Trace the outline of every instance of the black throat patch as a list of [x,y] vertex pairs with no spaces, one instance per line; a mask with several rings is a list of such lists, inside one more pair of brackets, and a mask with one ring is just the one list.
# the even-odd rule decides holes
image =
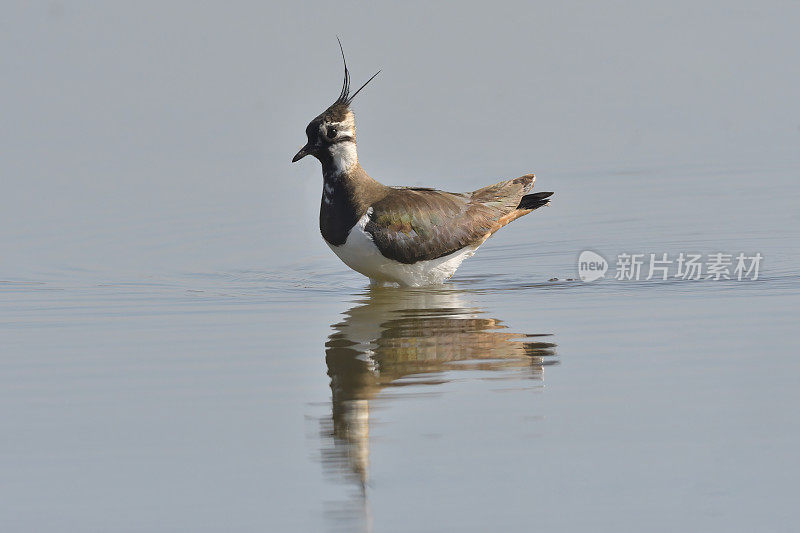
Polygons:
[[350,231],[356,224],[363,214],[356,201],[352,183],[343,175],[335,175],[324,173],[323,191],[320,212],[320,229],[323,237],[330,245],[339,246],[345,243]]

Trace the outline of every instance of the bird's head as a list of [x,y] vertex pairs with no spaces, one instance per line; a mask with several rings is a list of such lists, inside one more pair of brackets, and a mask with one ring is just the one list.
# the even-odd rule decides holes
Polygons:
[[354,94],[350,95],[350,78],[343,51],[339,42],[344,64],[344,80],[340,94],[336,101],[322,113],[311,121],[306,128],[307,142],[293,158],[291,162],[296,162],[308,155],[314,156],[326,167],[339,171],[345,171],[358,162],[356,147],[355,126],[355,117],[349,106],[355,97],[380,71],[367,80]]

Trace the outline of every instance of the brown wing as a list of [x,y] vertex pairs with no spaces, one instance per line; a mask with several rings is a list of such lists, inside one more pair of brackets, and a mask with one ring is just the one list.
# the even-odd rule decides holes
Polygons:
[[372,205],[365,231],[371,235],[376,245],[384,256],[406,264],[443,257],[472,244],[478,244],[503,225],[501,219],[516,209],[522,196],[530,188],[534,177],[530,175],[513,180],[502,182],[471,193],[458,194],[435,190],[406,188],[392,190],[386,197]]

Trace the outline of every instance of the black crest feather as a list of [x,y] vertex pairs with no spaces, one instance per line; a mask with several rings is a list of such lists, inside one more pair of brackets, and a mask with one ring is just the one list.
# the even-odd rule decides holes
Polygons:
[[340,39],[337,37],[344,65],[344,78],[342,88],[339,96],[333,105],[341,104],[342,105],[349,106],[350,104],[360,91],[369,83],[381,72],[380,70],[371,77],[357,90],[350,96],[350,77],[342,45]]

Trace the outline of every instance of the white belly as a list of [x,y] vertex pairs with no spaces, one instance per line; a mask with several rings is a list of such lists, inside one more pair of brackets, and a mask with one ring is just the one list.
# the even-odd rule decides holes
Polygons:
[[387,282],[414,287],[440,284],[451,277],[463,261],[474,254],[479,245],[466,247],[451,254],[437,259],[421,261],[411,264],[406,264],[387,258],[382,255],[369,234],[364,231],[364,227],[367,221],[367,215],[364,215],[351,231],[345,243],[339,246],[329,245],[336,255],[348,266],[354,270],[368,277],[374,282]]

